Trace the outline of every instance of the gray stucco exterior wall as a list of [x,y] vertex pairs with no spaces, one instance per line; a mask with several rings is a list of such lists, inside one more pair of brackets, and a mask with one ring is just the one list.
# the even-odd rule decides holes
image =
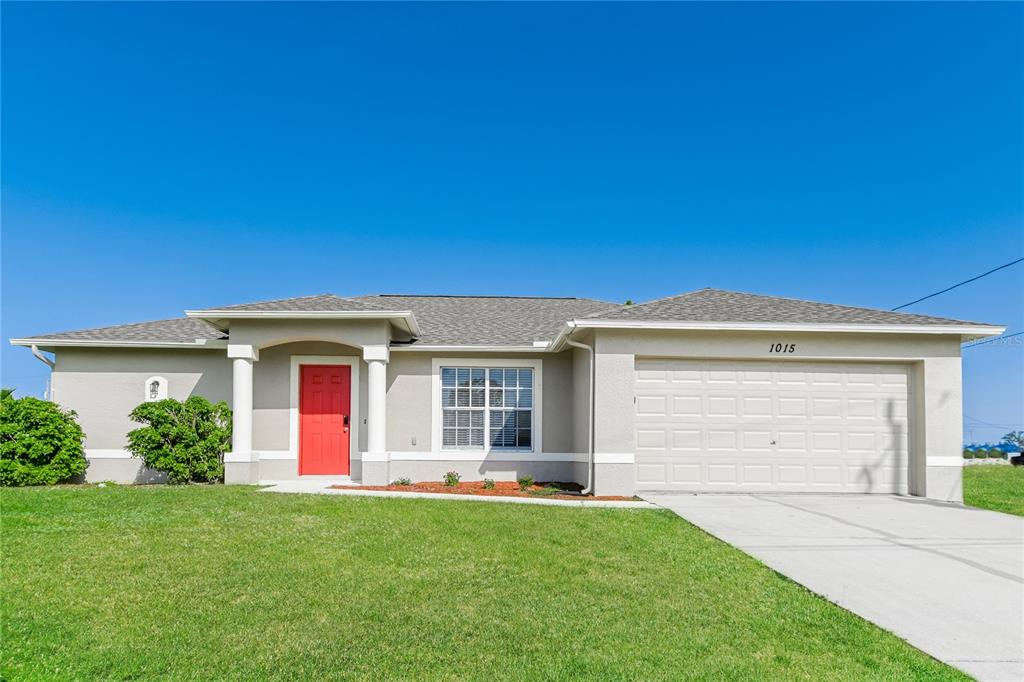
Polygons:
[[[528,473],[539,479],[587,481],[589,354],[577,348],[558,353],[438,353],[392,349],[386,368],[386,457],[364,462],[361,455],[367,450],[368,374],[361,346],[386,343],[386,322],[276,321],[233,323],[232,338],[259,348],[259,358],[253,365],[253,449],[261,459],[233,464],[244,481],[291,479],[298,475],[291,430],[293,356],[351,356],[358,368],[358,420],[351,461],[352,479],[378,484],[404,475],[414,479],[436,479],[447,470],[458,470],[468,479],[510,479]],[[962,382],[959,338],[952,335],[616,330],[579,333],[580,340],[595,345],[596,380],[594,384],[594,489],[597,494],[631,494],[635,491],[636,407],[634,402],[637,358],[747,359],[764,360],[766,349],[775,342],[796,343],[801,361],[878,361],[903,364],[909,369],[909,403],[907,480],[910,493],[945,500],[961,500]],[[169,396],[180,400],[195,394],[232,403],[232,365],[224,349],[59,348],[52,378],[53,399],[79,413],[91,462],[88,480],[150,481],[155,477],[123,454],[127,432],[136,426],[127,416],[145,397],[146,380],[156,375],[167,379]],[[461,359],[497,366],[508,360],[542,361],[542,452],[503,457],[442,452],[435,438],[432,377],[435,361],[456,363]]]
[[183,400],[192,395],[201,395],[212,401],[231,401],[231,365],[222,350],[63,348],[56,353],[56,364],[51,377],[52,399],[63,407],[74,410],[86,436],[85,445],[91,462],[86,474],[86,481],[110,480],[125,483],[162,481],[160,474],[143,468],[139,460],[127,457],[124,451],[129,431],[140,426],[128,417],[129,413],[145,400],[146,382],[150,377],[161,376],[167,380],[168,397]]

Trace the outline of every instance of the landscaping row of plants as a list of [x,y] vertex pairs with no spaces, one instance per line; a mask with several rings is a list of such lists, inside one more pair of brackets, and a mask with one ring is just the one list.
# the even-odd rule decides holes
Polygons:
[[[454,470],[445,473],[440,483],[444,488],[458,489],[462,486],[468,486],[473,489],[479,488],[485,491],[495,491],[500,487],[506,490],[514,490],[534,496],[547,496],[559,494],[573,494],[577,492],[575,484],[566,484],[555,482],[538,483],[533,476],[528,475],[518,478],[516,482],[504,482],[500,484],[493,479],[486,478],[481,482],[462,483],[460,474]],[[393,488],[433,488],[438,486],[429,482],[414,483],[410,478],[404,477],[394,480],[389,486]]]
[[985,450],[975,450],[963,449],[963,459],[1007,459],[1007,453],[997,447]]
[[[165,473],[170,483],[221,482],[224,474],[223,457],[231,445],[231,411],[225,402],[212,403],[200,396],[193,396],[183,401],[168,399],[140,404],[128,416],[141,426],[128,434],[127,449],[149,468]],[[74,411],[63,409],[54,402],[31,397],[14,398],[12,389],[3,389],[0,395],[0,486],[50,485],[76,480],[83,476],[88,466],[84,449],[85,436]]]

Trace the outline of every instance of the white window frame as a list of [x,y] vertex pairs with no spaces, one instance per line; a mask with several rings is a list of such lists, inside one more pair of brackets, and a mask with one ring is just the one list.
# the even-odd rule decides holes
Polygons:
[[[543,387],[542,374],[543,361],[539,359],[436,358],[432,359],[431,387],[432,427],[433,450],[440,452],[478,453],[483,457],[490,453],[543,453],[542,442]],[[488,368],[529,368],[533,370],[533,402],[531,424],[531,448],[492,447],[490,443],[490,408],[487,404],[489,398],[485,396],[484,419],[484,446],[480,448],[444,448],[443,443],[443,417],[441,403],[441,367]]]

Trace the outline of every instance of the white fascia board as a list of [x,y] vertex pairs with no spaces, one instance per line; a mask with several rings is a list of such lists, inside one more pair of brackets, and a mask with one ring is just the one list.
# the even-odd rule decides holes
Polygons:
[[185,310],[185,316],[213,322],[218,320],[239,319],[373,319],[402,320],[411,335],[419,337],[420,333],[417,321],[412,311],[246,311],[224,310]]
[[963,336],[984,337],[1001,335],[1005,330],[1005,326],[983,325],[924,325],[902,324],[851,324],[837,323],[815,324],[706,322],[684,321],[645,321],[603,320],[573,320],[568,328],[678,330],[810,332],[827,333],[889,333],[912,334],[958,334]]
[[538,353],[549,352],[551,346],[545,342],[545,346],[516,346],[512,345],[506,346],[466,345],[394,345],[389,348],[393,352],[408,352],[412,351],[425,352],[482,352],[505,353]]
[[34,338],[20,339],[12,338],[9,343],[14,346],[23,346],[30,347],[34,345],[41,348],[52,347],[98,347],[121,348],[179,348],[202,349],[223,349],[227,347],[227,340],[196,339],[195,341],[126,341],[110,340],[56,339]]

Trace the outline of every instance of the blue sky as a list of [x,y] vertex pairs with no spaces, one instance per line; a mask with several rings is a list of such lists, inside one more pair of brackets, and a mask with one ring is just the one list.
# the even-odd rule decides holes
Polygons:
[[[461,293],[567,295],[639,301],[708,286],[890,309],[1024,254],[1024,4],[177,4],[3,4],[2,13],[2,380],[23,394],[40,393],[48,371],[24,349],[6,346],[7,337],[181,315],[183,309],[313,293]],[[1024,345],[989,344],[964,351],[966,437],[985,440],[1024,424]],[[1018,266],[908,309],[1024,329],[1024,267]]]

